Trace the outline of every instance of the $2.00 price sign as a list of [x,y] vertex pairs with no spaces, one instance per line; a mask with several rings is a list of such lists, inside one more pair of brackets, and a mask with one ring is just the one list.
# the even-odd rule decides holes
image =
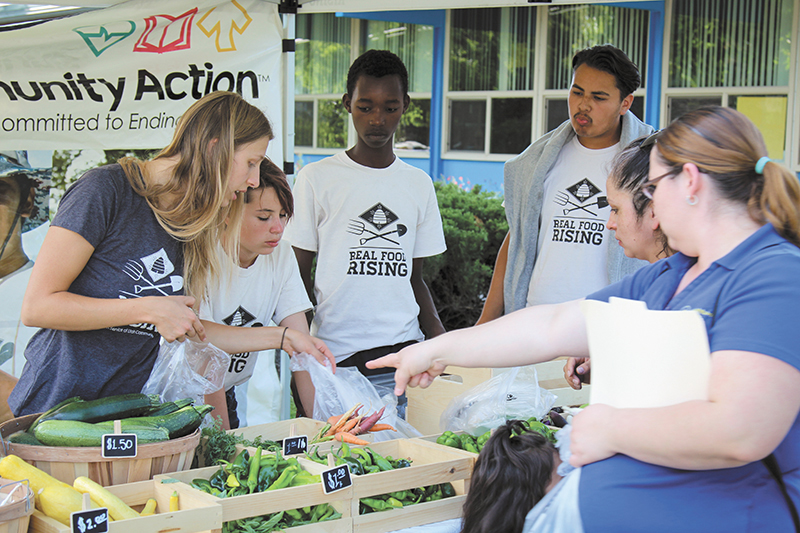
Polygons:
[[137,456],[137,434],[107,434],[102,436],[102,443],[101,452],[103,458],[132,458]]
[[76,511],[71,514],[71,533],[108,533],[108,508],[100,508],[82,511]]
[[347,464],[343,464],[323,471],[321,474],[321,478],[323,486],[323,493],[328,494],[342,490],[352,485],[351,473]]

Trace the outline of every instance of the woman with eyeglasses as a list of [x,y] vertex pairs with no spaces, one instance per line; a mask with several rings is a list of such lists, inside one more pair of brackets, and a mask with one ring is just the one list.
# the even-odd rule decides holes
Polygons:
[[[800,248],[800,183],[790,171],[768,158],[763,136],[748,118],[731,108],[707,107],[684,114],[659,134],[650,156],[650,179],[642,186],[675,254],[589,296],[604,301],[612,296],[645,301],[649,309],[666,310],[697,309],[706,323],[711,351],[709,399],[650,409],[618,409],[595,403],[573,418],[570,464],[581,467],[561,483],[579,483],[574,502],[585,532],[800,532],[796,509],[800,502]],[[425,387],[450,364],[470,367],[526,365],[562,356],[588,356],[586,328],[578,300],[558,305],[529,307],[482,326],[457,330],[374,361],[373,366],[396,366],[396,394],[408,385]],[[525,531],[559,531],[554,513],[543,513],[540,506],[564,504],[555,496],[542,501],[529,516],[542,521]]]

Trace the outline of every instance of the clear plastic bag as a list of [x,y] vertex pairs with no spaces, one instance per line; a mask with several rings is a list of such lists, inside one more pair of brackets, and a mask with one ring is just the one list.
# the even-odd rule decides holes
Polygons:
[[373,433],[375,442],[400,438],[418,437],[422,434],[397,415],[397,397],[392,393],[380,396],[371,382],[355,368],[337,367],[335,375],[331,369],[330,363],[326,361],[324,366],[311,356],[305,353],[292,355],[290,368],[292,372],[299,371],[309,372],[315,391],[313,418],[317,420],[325,420],[334,415],[340,415],[359,403],[364,405],[362,412],[372,413],[385,406],[385,410],[380,422],[389,424],[398,431],[387,430]]
[[532,366],[514,368],[496,376],[470,389],[452,400],[440,417],[440,428],[444,431],[464,431],[474,436],[482,434],[505,423],[509,419],[527,419],[534,416],[540,418],[547,414],[554,405],[556,398],[554,394],[538,386],[536,369]]
[[161,343],[159,354],[150,376],[142,389],[142,393],[159,395],[162,401],[173,401],[190,397],[197,404],[204,404],[204,396],[220,390],[223,386],[225,374],[230,364],[230,355],[211,344],[206,342],[197,342],[187,338],[184,342]]

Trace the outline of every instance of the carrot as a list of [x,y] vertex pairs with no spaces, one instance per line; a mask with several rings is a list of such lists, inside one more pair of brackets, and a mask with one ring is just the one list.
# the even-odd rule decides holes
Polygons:
[[356,445],[368,445],[369,442],[362,440],[351,434],[347,432],[339,432],[334,435],[333,439],[341,442],[345,442]]
[[332,426],[340,419],[342,415],[332,415],[326,422]]
[[349,420],[340,428],[338,432],[348,432],[356,426],[360,420],[359,418],[354,418]]
[[338,421],[332,425],[330,429],[325,436],[331,436],[336,434],[339,430],[361,406],[360,402],[354,406],[340,417]]
[[376,424],[372,426],[369,431],[372,432],[387,430],[397,431],[396,430],[393,426],[392,426],[388,424]]

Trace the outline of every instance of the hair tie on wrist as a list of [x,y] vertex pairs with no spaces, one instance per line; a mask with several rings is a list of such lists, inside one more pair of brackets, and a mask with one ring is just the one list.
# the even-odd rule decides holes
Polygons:
[[282,334],[280,346],[280,350],[284,351],[283,350],[283,346],[286,333],[286,332],[288,329],[288,327],[284,327]]
[[756,174],[762,175],[766,163],[772,161],[769,157],[764,156],[760,158],[757,162],[755,166],[755,170]]

